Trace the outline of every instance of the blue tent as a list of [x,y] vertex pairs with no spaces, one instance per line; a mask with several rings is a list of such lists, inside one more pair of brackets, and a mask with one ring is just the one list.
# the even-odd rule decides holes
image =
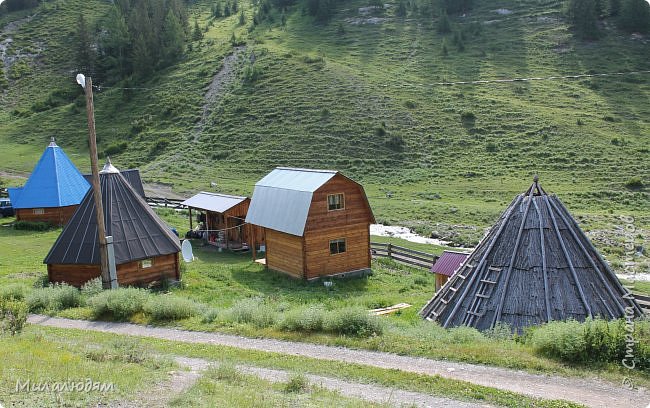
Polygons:
[[9,188],[8,191],[14,209],[65,207],[79,204],[90,187],[88,183],[52,137],[52,140],[36,165],[30,177],[24,186],[19,188]]

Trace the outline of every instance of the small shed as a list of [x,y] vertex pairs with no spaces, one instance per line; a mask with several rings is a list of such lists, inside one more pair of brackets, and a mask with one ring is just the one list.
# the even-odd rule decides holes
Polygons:
[[246,221],[264,228],[266,267],[296,277],[310,280],[326,276],[355,274],[365,274],[370,272],[371,263],[369,227],[375,220],[363,188],[360,184],[346,177],[337,171],[288,168],[278,167],[256,183]]
[[[117,270],[117,277],[119,285],[143,284],[166,278],[176,280],[180,280],[179,258],[178,254],[181,249],[179,240],[114,166],[109,161],[100,173],[100,177],[106,234],[113,237],[115,259]],[[63,282],[79,287],[89,280],[100,276],[100,260],[96,211],[92,189],[90,189],[54,244],[44,261],[47,265],[49,282]]]
[[201,192],[181,203],[189,208],[190,214],[190,229],[193,229],[192,220],[192,210],[197,212],[197,221],[204,225],[198,229],[201,235],[209,244],[222,248],[235,249],[243,249],[259,243],[263,235],[261,227],[246,224],[245,220],[250,204],[250,199],[246,197],[207,192]]
[[18,221],[45,222],[58,226],[65,225],[72,216],[81,201],[90,187],[88,183],[53,138],[39,160],[29,178],[23,187],[7,189]]
[[469,254],[467,253],[445,250],[432,267],[430,271],[436,275],[436,281],[435,286],[437,292],[459,268],[463,265]]

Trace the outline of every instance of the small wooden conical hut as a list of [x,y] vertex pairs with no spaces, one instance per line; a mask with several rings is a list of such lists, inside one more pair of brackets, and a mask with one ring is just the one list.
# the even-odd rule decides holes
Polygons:
[[628,314],[641,315],[641,310],[622,285],[557,196],[547,194],[535,178],[533,184],[524,194],[518,195],[460,269],[420,312],[424,318],[439,322],[444,328],[465,325],[482,330],[489,329],[499,323],[505,323],[516,329],[551,321],[573,319],[582,321],[589,317],[618,318]]
[[[141,284],[164,279],[180,280],[179,260],[180,242],[171,230],[149,206],[137,191],[109,161],[100,173],[100,178],[106,234],[113,237],[113,242],[118,283],[122,285]],[[100,276],[100,259],[96,210],[92,189],[90,189],[43,262],[48,265],[48,274],[50,282],[64,282],[76,286],[82,286],[87,281]]]

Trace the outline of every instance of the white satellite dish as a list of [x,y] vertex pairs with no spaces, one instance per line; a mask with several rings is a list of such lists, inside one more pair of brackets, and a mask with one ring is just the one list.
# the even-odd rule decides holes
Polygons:
[[185,262],[192,262],[194,259],[193,253],[192,246],[189,240],[185,239],[187,240],[184,240],[181,247],[182,249],[182,255]]

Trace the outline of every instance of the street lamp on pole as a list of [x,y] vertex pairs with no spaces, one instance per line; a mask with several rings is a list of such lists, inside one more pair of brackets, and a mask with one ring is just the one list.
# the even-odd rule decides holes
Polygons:
[[82,74],[78,74],[76,78],[77,83],[84,89],[86,100],[87,114],[89,137],[89,146],[92,175],[92,184],[94,200],[96,211],[96,216],[98,231],[98,237],[100,249],[100,267],[103,289],[110,289],[112,285],[109,271],[107,243],[102,200],[102,195],[99,174],[94,115],[93,103],[92,78],[86,77]]

